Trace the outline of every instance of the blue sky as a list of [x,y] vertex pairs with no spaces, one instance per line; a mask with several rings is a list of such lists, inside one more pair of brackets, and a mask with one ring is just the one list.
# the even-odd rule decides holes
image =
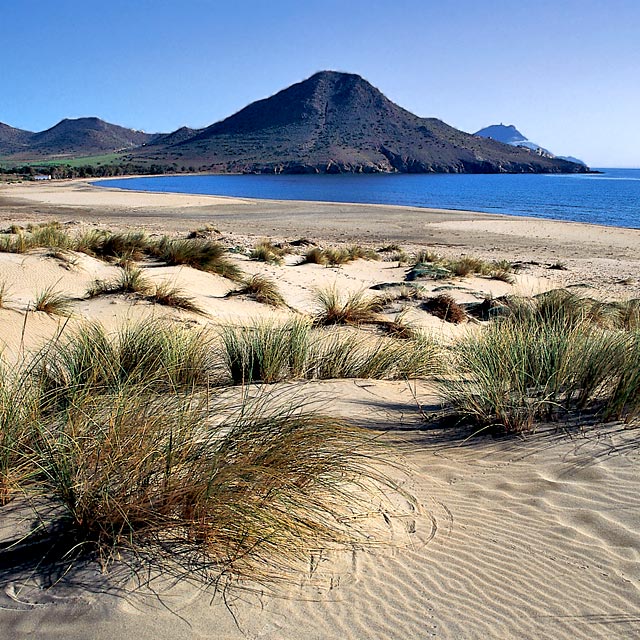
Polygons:
[[434,116],[469,133],[493,123],[515,124],[527,137],[559,154],[577,155],[593,166],[640,166],[640,3],[636,0],[458,0],[454,3],[408,0],[244,0],[240,3],[206,0],[33,0],[29,3],[0,0],[0,41],[3,53],[0,68],[0,122],[35,131],[48,128],[63,118],[96,115],[108,121],[148,131],[171,131],[183,125],[200,127],[222,119],[252,101],[267,96],[324,68],[360,73],[395,102],[421,116]]

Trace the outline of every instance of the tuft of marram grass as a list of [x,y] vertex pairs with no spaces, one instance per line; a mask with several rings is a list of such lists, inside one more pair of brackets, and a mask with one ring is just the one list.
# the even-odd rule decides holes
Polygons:
[[240,289],[228,292],[227,297],[238,295],[248,295],[260,303],[269,305],[273,307],[281,307],[287,305],[275,282],[271,279],[262,275],[256,274],[244,280]]
[[574,306],[563,312],[548,301],[537,308],[523,306],[506,318],[493,322],[480,333],[467,336],[455,346],[453,367],[450,375],[443,382],[444,397],[458,414],[483,428],[493,427],[515,432],[530,430],[540,421],[552,421],[577,411],[601,411],[605,416],[628,420],[638,415],[640,403],[640,356],[638,334],[604,329],[587,318],[577,318]]
[[96,323],[83,324],[65,336],[60,336],[46,344],[34,357],[29,366],[30,373],[39,390],[40,404],[48,409],[69,407],[80,398],[104,394],[116,394],[131,386],[145,386],[149,391],[158,392],[190,389],[207,385],[220,374],[219,365],[209,337],[205,332],[176,327],[164,321],[157,320],[149,322],[123,325],[115,335],[108,334],[102,326]]
[[121,270],[117,278],[109,281],[95,280],[87,291],[87,297],[92,298],[102,295],[119,294],[123,293],[144,295],[150,293],[152,289],[152,284],[144,275],[142,270],[130,264],[126,264]]
[[286,251],[280,247],[276,247],[270,240],[264,239],[255,245],[250,254],[250,258],[253,260],[279,265],[283,264]]
[[60,291],[56,291],[54,286],[50,286],[37,293],[33,305],[33,310],[39,312],[43,312],[49,315],[68,316],[72,314],[72,298]]
[[195,301],[192,297],[185,295],[183,290],[167,282],[157,284],[153,290],[145,296],[145,299],[152,303],[173,308],[177,308],[201,315],[205,315],[204,311]]
[[310,345],[309,334],[309,323],[300,319],[295,319],[283,324],[277,324],[270,322],[257,322],[247,327],[237,327],[229,326],[221,328],[222,357],[226,365],[229,376],[234,384],[244,384],[257,381],[271,383],[289,379],[301,378],[305,376]]
[[316,547],[357,540],[362,490],[380,477],[371,464],[370,438],[364,432],[334,418],[302,412],[295,406],[277,411],[262,405],[247,407],[247,400],[236,414],[192,396],[169,394],[149,396],[144,389],[134,388],[115,396],[93,396],[42,423],[32,453],[41,475],[40,489],[53,496],[63,509],[71,545],[96,555],[105,566],[124,553],[156,559],[168,556],[172,564],[199,570],[208,582],[223,574],[263,581],[278,579]]
[[19,493],[34,473],[33,461],[29,455],[35,433],[35,424],[37,420],[35,396],[29,376],[20,368],[10,369],[3,361],[0,365],[0,506],[8,503]]
[[367,296],[363,290],[343,296],[335,287],[316,290],[314,297],[317,310],[314,320],[314,324],[320,326],[339,324],[357,325],[378,320],[378,313],[382,307],[381,301],[375,297]]
[[358,332],[333,329],[317,334],[310,349],[307,377],[313,379],[366,378],[375,379],[400,379],[426,377],[436,374],[440,368],[441,350],[435,342],[426,336],[416,335],[414,339],[404,340],[389,338],[378,338]]
[[221,244],[203,239],[172,239],[164,238],[154,247],[154,255],[169,265],[186,265],[196,269],[217,274],[234,281],[240,281],[243,275],[240,268],[225,257],[226,250]]

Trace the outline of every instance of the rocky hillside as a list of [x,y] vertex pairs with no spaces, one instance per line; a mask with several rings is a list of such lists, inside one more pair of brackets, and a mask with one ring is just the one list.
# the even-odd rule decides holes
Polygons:
[[33,132],[15,128],[0,122],[0,156],[21,152],[28,148],[29,139],[33,136]]
[[[73,157],[88,156],[93,154],[110,153],[137,148],[153,140],[156,136],[108,123],[98,118],[91,118],[65,119],[49,129],[36,133],[30,133],[25,137],[23,146],[19,149],[8,150],[4,153],[18,154],[30,157]],[[0,155],[4,154],[3,149],[0,145]]]
[[532,149],[462,132],[435,118],[422,118],[407,111],[389,100],[377,89],[358,75],[329,71],[323,71],[268,98],[252,103],[234,115],[201,130],[183,127],[172,133],[153,135],[107,123],[97,118],[66,119],[46,131],[34,133],[19,130],[3,125],[0,129],[0,155],[14,159],[60,159],[117,153],[110,163],[130,171],[143,172],[184,171],[283,173],[402,172],[419,173],[433,172],[478,173],[519,172],[584,172],[586,167]]
[[508,125],[500,124],[498,125],[491,125],[476,132],[474,135],[486,138],[490,138],[497,141],[514,146],[526,148],[540,155],[544,155],[551,158],[555,158],[572,162],[586,167],[584,162],[572,156],[557,156],[548,150],[536,143],[531,141],[526,137],[513,125]]
[[437,119],[418,117],[390,101],[377,89],[358,75],[323,71],[268,98],[253,103],[226,119],[202,130],[191,137],[172,145],[163,144],[162,140],[135,154],[136,158],[163,163],[189,164],[203,170],[231,172],[303,173],[370,172],[575,172],[584,170],[573,163],[540,156],[530,151],[462,132]]

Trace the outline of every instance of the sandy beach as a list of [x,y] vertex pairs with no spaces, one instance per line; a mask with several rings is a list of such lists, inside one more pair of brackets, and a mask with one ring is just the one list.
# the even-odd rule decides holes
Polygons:
[[[224,599],[193,580],[145,579],[117,569],[104,575],[96,564],[73,571],[51,584],[36,566],[18,562],[0,571],[0,639],[110,638],[328,639],[487,638],[516,639],[640,638],[640,439],[638,430],[626,424],[581,424],[570,432],[543,425],[537,433],[519,437],[468,436],[468,431],[426,423],[424,415],[442,409],[434,381],[346,379],[283,382],[270,387],[292,397],[312,399],[320,407],[364,427],[383,441],[394,464],[387,471],[412,500],[395,497],[392,507],[380,506],[370,525],[381,530],[380,543],[313,551],[309,564],[290,580],[271,588],[231,589]],[[246,252],[262,238],[284,243],[305,237],[322,246],[357,243],[374,250],[392,242],[409,254],[427,248],[452,259],[467,256],[520,263],[511,283],[478,275],[448,280],[448,292],[461,304],[509,295],[531,296],[562,287],[599,300],[627,300],[640,297],[640,230],[445,210],[143,193],[93,187],[83,180],[0,185],[0,227],[59,221],[70,233],[93,229],[143,231],[151,237],[179,237],[206,227],[211,238],[234,250],[230,259],[248,275],[265,275],[276,281],[287,305],[277,310],[244,296],[224,297],[238,286],[222,276],[182,266],[147,265],[145,273],[152,283],[176,285],[197,303],[203,314],[162,307],[127,295],[85,298],[93,281],[114,279],[122,269],[97,258],[75,252],[72,260],[37,249],[24,254],[0,253],[0,276],[11,288],[0,312],[4,360],[14,363],[55,335],[89,320],[113,330],[128,320],[164,317],[182,326],[208,328],[311,315],[314,310],[314,291],[325,286],[352,293],[383,283],[402,285],[408,263],[359,259],[340,266],[299,265],[299,254],[287,255],[280,266],[251,260]],[[0,554],[7,556],[33,517],[17,499],[0,508]],[[453,325],[411,306],[406,313],[407,322],[440,340],[452,340],[470,330],[471,323]],[[74,297],[72,318],[30,312],[36,294],[49,286]],[[426,295],[436,294],[442,281],[424,281]]]

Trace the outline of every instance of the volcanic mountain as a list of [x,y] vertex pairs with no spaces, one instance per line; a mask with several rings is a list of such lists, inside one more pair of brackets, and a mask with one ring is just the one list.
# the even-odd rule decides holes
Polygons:
[[572,156],[556,156],[551,152],[538,144],[529,140],[513,125],[508,125],[501,124],[497,125],[491,125],[476,132],[474,135],[486,138],[490,138],[497,141],[514,146],[526,148],[540,155],[545,155],[549,157],[565,160],[586,166],[584,162]]
[[49,129],[29,136],[27,151],[31,155],[50,156],[85,156],[93,154],[108,153],[139,147],[154,139],[156,136],[108,123],[98,118],[88,117],[89,118],[65,119]]
[[0,155],[7,155],[20,152],[28,148],[28,144],[29,140],[33,134],[32,132],[15,128],[0,122]]
[[196,133],[192,136],[168,146],[161,139],[134,153],[136,159],[169,164],[190,165],[202,170],[222,172],[295,173],[382,172],[464,172],[485,173],[508,172],[580,172],[586,169],[573,163],[539,155],[529,150],[464,133],[435,118],[421,118],[405,110],[388,99],[377,89],[358,75],[329,71],[323,71],[268,98],[254,102],[235,114]]

